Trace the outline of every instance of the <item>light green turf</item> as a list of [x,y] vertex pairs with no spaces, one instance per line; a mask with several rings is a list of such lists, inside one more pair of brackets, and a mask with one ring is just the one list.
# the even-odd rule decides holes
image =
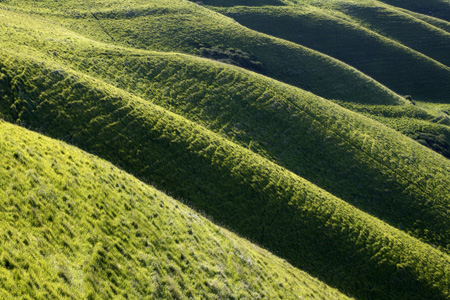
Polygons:
[[343,295],[264,250],[215,225],[185,206],[104,161],[68,145],[4,122],[0,120],[0,292],[2,299],[190,299],[311,299],[349,299]]
[[[10,111],[8,117],[56,137],[67,140],[109,160],[204,211],[218,222],[263,245],[291,262],[295,265],[345,292],[364,300],[374,296],[380,299],[396,298],[419,299],[429,295],[444,300],[448,294],[448,279],[441,270],[450,268],[450,258],[434,248],[358,210],[307,181],[198,125],[138,98],[77,72],[50,64],[42,64],[25,56],[14,58],[5,52],[2,59],[7,75],[2,76],[3,101],[14,101],[13,106],[1,108],[3,112]],[[334,138],[345,149],[356,152],[349,157],[339,156],[344,163],[354,155],[371,159],[377,169],[385,164],[380,170],[398,184],[404,184],[405,193],[418,195],[414,203],[399,202],[386,207],[402,226],[409,226],[411,233],[446,244],[445,234],[447,205],[446,198],[423,198],[426,192],[445,193],[450,165],[441,163],[440,156],[368,119],[362,118],[312,95],[273,82],[273,90],[292,97],[292,107],[304,122],[297,123],[308,128],[311,136],[321,137],[335,147]],[[405,209],[415,212],[411,217],[400,214]],[[392,148],[404,150],[387,154]],[[402,282],[393,287],[390,282]],[[436,177],[427,177],[431,171]]]
[[[72,33],[54,24],[32,17],[3,10],[0,88],[0,111],[3,117],[75,144],[116,164],[204,211],[216,220],[288,259],[296,266],[361,299],[448,299],[450,257],[437,249],[448,252],[450,163],[442,157],[379,123],[356,114],[309,93],[239,68],[181,54],[151,52],[102,44]],[[397,229],[351,206],[347,201],[394,225]],[[421,118],[420,110],[403,106],[399,111],[409,110]],[[275,163],[283,165],[316,184],[311,183]],[[343,201],[322,189],[318,185],[338,196],[342,195]],[[414,239],[411,234],[435,246]],[[425,118],[433,112],[428,108]]]

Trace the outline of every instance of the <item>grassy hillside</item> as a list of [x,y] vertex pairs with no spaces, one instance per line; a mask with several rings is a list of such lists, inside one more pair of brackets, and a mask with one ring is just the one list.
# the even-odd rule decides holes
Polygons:
[[411,15],[428,23],[449,33],[450,33],[450,22],[448,21],[444,21],[444,20],[433,17],[426,15],[421,14],[406,10],[404,10],[402,11]]
[[213,224],[193,211],[104,161],[65,144],[0,121],[0,259],[0,295],[2,299],[97,299],[182,299],[197,298],[220,299],[228,298],[255,299],[346,299],[348,298],[264,250]]
[[364,5],[354,3],[351,5],[345,2],[339,6],[339,10],[350,16],[370,28],[383,35],[391,38],[414,50],[423,54],[434,60],[443,64],[448,67],[450,66],[450,59],[447,54],[450,48],[450,34],[446,31],[441,29],[433,24],[406,12],[387,5]]
[[[435,186],[434,180],[426,180],[426,168],[420,167],[425,172],[418,177],[417,166],[411,165],[410,156],[415,162],[417,150],[408,151],[411,146],[400,145],[391,150],[392,144],[378,146],[379,125],[375,124],[361,127],[366,120],[348,124],[348,113],[314,96],[276,83],[263,78],[202,60],[177,55],[139,52],[121,48],[105,52],[108,47],[103,44],[97,44],[74,35],[68,35],[64,29],[51,28],[51,33],[55,41],[46,41],[46,25],[36,22],[32,31],[27,34],[26,27],[20,27],[15,31],[9,30],[8,47],[16,47],[16,52],[24,53],[28,50],[34,56],[50,57],[89,73],[195,121],[286,167],[301,176],[324,188],[337,196],[397,226],[401,226],[418,237],[447,248],[449,239],[442,223],[448,223],[436,218],[435,212],[444,218],[447,211],[444,204],[437,204],[433,197],[448,199],[445,184],[431,196],[427,193],[428,185]],[[53,90],[52,95],[64,99],[66,93],[64,85],[60,86],[62,97],[56,95],[51,85],[66,80],[59,70],[47,70],[41,76],[34,67],[12,71],[15,65],[23,64],[14,60],[5,65],[4,85],[6,94],[19,90],[3,107],[6,116],[15,121],[24,122],[45,131],[53,126],[38,116],[51,118],[47,107],[34,103],[38,97],[47,97],[45,90]],[[19,35],[21,41],[34,46],[42,52],[23,47],[9,37]],[[384,157],[391,155],[404,158],[387,164]],[[70,119],[71,114],[78,114],[79,108],[70,108],[65,114]],[[60,119],[62,113],[55,102],[54,114]],[[431,198],[433,203],[431,207],[424,208],[422,203],[427,203]],[[361,132],[361,137],[353,138],[352,131]],[[396,143],[403,138],[393,135],[392,141]],[[343,123],[339,125],[333,123],[337,116]],[[431,164],[440,167],[439,157]],[[365,137],[368,133],[375,139],[371,142]],[[420,178],[425,181],[423,185],[414,183]],[[76,132],[62,138],[70,140]],[[372,178],[362,182],[357,178]],[[35,38],[26,40],[26,36]]]
[[[154,52],[102,43],[71,32],[66,29],[76,17],[83,20],[82,5],[75,2],[60,3],[59,11],[53,2],[40,2],[42,15],[46,4],[56,12],[51,22],[30,15],[25,6],[1,10],[0,41],[0,117],[72,143],[113,163],[204,212],[217,222],[260,244],[321,280],[359,299],[449,299],[450,249],[450,192],[450,162],[443,157],[379,123],[345,109],[313,94],[237,67],[183,54]],[[414,119],[431,125],[430,115],[438,118],[433,129],[446,128],[447,117],[437,115],[447,108],[446,104],[420,103],[427,106],[425,110],[409,105],[385,106],[351,105],[343,100],[343,104],[372,116],[380,112],[383,122],[411,116],[405,124],[423,126]],[[115,13],[142,11],[147,15],[150,4],[137,2],[115,10],[116,2],[100,3]],[[93,15],[77,24],[79,32],[101,27]],[[105,293],[102,286],[119,282],[106,271],[106,283],[94,284],[95,292],[112,295],[116,287]],[[226,53],[233,59],[246,56],[244,52],[231,49]],[[186,2],[182,1],[166,9],[186,9]],[[70,9],[72,14],[63,22],[64,9]],[[13,265],[14,257],[4,263],[5,269]],[[209,48],[208,53],[216,55],[220,48]],[[268,293],[279,293],[269,285]],[[102,40],[100,31],[91,34]],[[88,27],[89,22],[97,23],[96,27]],[[185,288],[179,283],[178,293]]]
[[[418,225],[417,218],[423,212],[421,202],[428,202],[433,196],[428,195],[426,185],[414,185],[414,193],[404,191],[417,179],[417,172],[408,159],[401,160],[393,166],[384,162],[387,155],[411,157],[408,147],[398,145],[394,150],[388,144],[380,150],[371,146],[365,149],[348,134],[348,130],[368,132],[373,136],[379,135],[379,125],[375,124],[366,128],[360,128],[365,119],[351,125],[345,124],[348,113],[307,93],[298,91],[260,77],[191,57],[158,53],[138,52],[127,49],[115,49],[105,52],[105,45],[86,42],[72,43],[73,50],[63,52],[61,42],[35,46],[46,53],[56,51],[62,64],[70,64],[79,69],[186,117],[264,156],[322,187],[341,198],[393,224],[404,226],[419,238],[431,238],[431,242],[447,248],[448,239],[440,221],[436,221],[433,214],[423,225]],[[395,116],[401,118],[411,116],[411,125],[420,116],[426,123],[433,116],[411,105],[404,108],[398,106]],[[328,121],[341,113],[343,122],[337,132],[329,127]],[[438,239],[422,231],[432,227],[441,232]],[[14,104],[13,118],[30,121],[19,116],[21,110]],[[447,191],[443,186],[441,191],[435,191],[435,195],[446,198]],[[400,174],[408,180],[403,182],[396,177]],[[372,178],[363,183],[357,178]],[[403,140],[401,137],[392,137],[393,141]],[[370,144],[365,137],[362,145]],[[386,110],[393,110],[388,106],[383,113],[387,116]],[[35,115],[32,107],[28,114]],[[392,182],[386,187],[387,178]],[[438,157],[434,164],[440,165]],[[40,36],[36,31],[31,36]],[[373,143],[379,144],[376,137]],[[414,159],[416,150],[412,150]],[[405,216],[405,208],[409,214]],[[38,86],[43,89],[48,87]]]
[[391,5],[396,6],[410,10],[418,13],[427,15],[445,20],[450,22],[450,2],[447,0],[425,0],[427,1],[421,0],[405,1],[397,0],[379,0]]
[[[360,211],[280,167],[184,119],[96,80],[69,70],[57,69],[28,60],[3,57],[7,74],[3,77],[2,94],[14,102],[5,116],[59,138],[65,139],[109,160],[186,201],[213,217],[217,222],[224,224],[286,258],[297,266],[350,294],[363,299],[374,297],[381,299],[392,298],[419,299],[430,295],[438,299],[445,299],[449,293],[446,272],[450,265],[448,256]],[[429,198],[426,208],[413,216],[428,222],[430,217],[439,221],[439,227],[427,223],[427,231],[418,233],[428,239],[438,235],[441,242],[446,242],[444,236],[446,204]],[[447,171],[432,161],[434,153],[408,141],[415,150],[415,170],[426,159],[428,168],[437,174]],[[433,187],[438,184],[444,188],[449,185],[438,183],[446,177],[425,178],[425,173],[415,173],[417,179]],[[321,122],[330,121],[328,116],[318,114],[323,107],[315,112]],[[308,104],[314,112],[314,102],[305,99],[303,105]],[[336,130],[341,126],[337,123],[327,125]],[[412,184],[406,192],[414,193],[415,188]],[[399,171],[407,167],[399,162]],[[359,132],[351,131],[356,140]],[[343,112],[347,119],[354,117]],[[401,136],[392,131],[396,139]]]
[[339,1],[331,9],[323,4],[317,7],[299,2],[297,6],[275,7],[240,7],[216,10],[233,18],[244,26],[306,46],[342,61],[356,68],[401,95],[412,95],[413,99],[435,102],[449,102],[450,62],[450,34],[429,24],[400,11],[383,5],[376,6],[354,1]]
[[[447,102],[449,93],[443,90],[448,89],[448,70],[450,46],[449,34],[433,26],[418,19],[418,14],[414,14],[390,7],[382,3],[354,1],[333,1],[331,7],[329,2],[301,1],[295,6],[280,6],[216,8],[216,10],[233,18],[247,27],[313,48],[348,63],[401,94],[406,95],[416,103],[418,98],[427,101]],[[346,104],[340,101],[343,106],[355,110],[381,122],[413,138],[448,158],[450,151],[450,138],[448,125],[441,119],[448,115],[444,110],[435,114],[426,109],[411,106],[377,108],[376,114],[369,114],[372,108],[361,105]],[[393,118],[393,111],[397,117]]]
[[[173,0],[165,1],[160,0],[151,2],[142,0],[128,1],[65,1],[56,5],[50,1],[37,2],[22,1],[9,1],[8,4],[17,6],[17,10],[30,10],[52,19],[75,31],[105,42],[151,50],[183,52],[200,56],[202,55],[234,62],[244,61],[260,73],[302,88],[326,98],[368,103],[401,104],[404,100],[371,78],[337,60],[305,47],[256,32],[242,26],[231,19],[188,1]],[[236,55],[230,54],[227,50],[232,50]]]
[[352,104],[343,102],[337,102],[343,106],[380,122],[408,136],[429,148],[441,154],[447,158],[450,158],[450,129],[449,104],[417,103],[421,108],[414,106],[407,107],[372,105],[374,106]]

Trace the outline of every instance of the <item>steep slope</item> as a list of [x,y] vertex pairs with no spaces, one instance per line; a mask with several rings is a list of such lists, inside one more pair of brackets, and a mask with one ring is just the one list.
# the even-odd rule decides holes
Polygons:
[[[140,99],[78,73],[23,58],[2,57],[7,75],[2,76],[3,103],[13,100],[13,106],[1,108],[4,116],[78,145],[111,161],[182,199],[211,216],[217,221],[256,241],[285,258],[295,265],[345,292],[362,299],[379,298],[423,299],[430,296],[440,300],[448,297],[448,278],[444,275],[450,271],[450,259],[447,255],[364,213],[299,177],[249,151],[242,148],[199,126]],[[417,173],[422,182],[437,188],[447,188],[439,172],[449,172],[433,162],[434,153],[391,132],[405,147],[412,147],[416,151],[413,163],[417,163],[425,173]],[[433,216],[439,223],[439,229],[429,223],[431,233],[425,237],[442,236],[447,208],[444,199],[429,201],[416,217]],[[306,97],[297,104],[310,106],[309,113],[315,114],[318,119],[304,125],[308,127],[317,122],[330,122],[329,117],[318,113],[327,106],[324,100],[320,108]],[[339,131],[339,120],[334,118],[327,126]],[[345,122],[356,117],[342,111]],[[423,177],[431,170],[437,174],[434,179]],[[377,127],[383,137],[390,139],[383,128]],[[415,188],[412,184],[406,192],[414,193]],[[358,140],[359,133],[353,130],[351,134]],[[401,173],[407,165],[397,165]],[[371,120],[361,119],[361,125]],[[428,172],[423,161],[427,161]]]
[[416,18],[420,19],[428,23],[449,33],[450,33],[450,21],[447,21],[437,18],[422,14],[413,12],[408,10],[403,10],[403,12],[404,12],[411,15]]
[[449,102],[450,63],[450,34],[399,10],[383,5],[376,5],[372,2],[338,1],[330,8],[322,2],[316,7],[300,1],[296,6],[278,7],[241,7],[216,10],[233,18],[244,26],[312,48],[344,62],[358,69],[401,95],[412,95],[413,99],[434,102]]
[[[448,194],[450,165],[447,160],[374,121],[357,115],[314,95],[239,68],[185,55],[149,52],[97,43],[30,16],[3,11],[1,63],[0,89],[1,93],[0,112],[3,117],[78,145],[111,161],[204,211],[218,221],[255,240],[304,269],[360,299],[399,299],[448,298],[449,256],[367,214],[274,163],[289,164],[298,173],[317,175],[316,181],[337,181],[329,186],[333,193],[345,195],[345,200],[448,252],[449,205]],[[230,141],[234,140],[269,158],[272,162]],[[354,191],[361,193],[362,198],[351,197]]]
[[[30,51],[31,56],[56,59],[62,64],[69,64],[81,71],[88,73],[153,102],[213,130],[283,166],[352,204],[433,244],[448,248],[449,240],[447,229],[448,197],[446,163],[441,167],[441,157],[429,157],[426,162],[417,161],[419,155],[424,157],[429,155],[406,139],[385,129],[379,129],[380,125],[357,117],[312,95],[280,84],[262,77],[201,59],[180,55],[165,54],[110,47],[87,40],[54,27],[50,31],[55,41],[51,42],[46,39],[48,32],[45,25],[35,22],[31,32],[15,23],[18,30],[8,32],[8,47],[19,53]],[[58,69],[39,74],[35,67],[13,70],[15,65],[22,65],[21,61],[9,60],[5,56],[4,95],[11,94],[10,99],[3,106],[4,113],[14,121],[25,122],[35,127],[52,127],[45,119],[37,120],[38,116],[52,118],[45,106],[37,106],[36,99],[47,96],[45,90],[53,90],[47,85],[66,80]],[[27,48],[18,45],[11,37],[16,35],[21,42],[26,42]],[[417,117],[422,112],[409,105],[411,114]],[[70,107],[66,115],[77,114],[79,109]],[[382,133],[392,137],[388,141],[380,143]],[[61,120],[62,111],[55,108],[55,118]],[[398,157],[387,164],[386,157]],[[443,174],[426,179],[428,174]],[[32,51],[31,44],[41,51]],[[62,82],[61,93],[66,89]],[[355,138],[356,131],[361,133]]]
[[264,250],[213,224],[193,211],[104,161],[63,143],[6,123],[0,120],[0,298],[20,297],[39,299],[183,299],[196,298],[221,299],[225,298],[266,299],[344,299],[348,298]]
[[388,4],[396,6],[410,10],[419,13],[443,19],[443,20],[450,21],[450,2],[447,0],[413,0],[409,1],[395,0],[378,0]]
[[337,60],[305,47],[256,32],[242,26],[231,19],[188,1],[170,0],[146,1],[142,0],[128,1],[107,1],[103,2],[85,1],[66,1],[55,4],[51,1],[36,2],[32,1],[14,1],[8,2],[10,8],[16,4],[18,10],[32,10],[65,25],[69,28],[98,40],[125,46],[131,46],[143,49],[163,51],[174,51],[219,58],[248,65],[254,70],[274,78],[305,89],[326,98],[358,102],[384,104],[403,104],[404,100],[371,78]]
[[[270,6],[254,7],[214,8],[218,11],[232,17],[247,27],[310,47],[348,63],[401,94],[408,94],[407,98],[418,104],[417,98],[427,101],[442,101],[447,102],[448,92],[436,94],[442,86],[448,87],[446,75],[442,76],[442,72],[447,73],[447,68],[444,64],[449,64],[450,41],[448,33],[443,33],[434,27],[417,19],[417,13],[411,18],[406,11],[397,10],[384,4],[375,2],[335,1],[332,7],[324,5],[323,2],[310,2],[320,7],[316,7],[304,1],[295,6],[274,7]],[[373,107],[339,101],[341,105],[364,114],[385,124],[413,138],[448,158],[450,154],[450,131],[447,112],[443,110],[436,113],[427,109],[407,106],[399,107]],[[421,51],[441,61],[439,62],[416,51]],[[439,83],[435,78],[444,79]],[[405,47],[404,43],[412,48]]]

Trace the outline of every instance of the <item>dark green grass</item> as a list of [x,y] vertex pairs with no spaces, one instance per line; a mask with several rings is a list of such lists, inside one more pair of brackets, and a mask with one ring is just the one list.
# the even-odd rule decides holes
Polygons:
[[[38,4],[32,3],[34,11],[54,20],[73,30],[102,41],[149,50],[172,51],[201,55],[203,48],[217,47],[224,50],[229,49],[241,50],[253,56],[255,60],[262,64],[263,74],[302,88],[326,98],[366,103],[389,104],[400,104],[404,101],[397,95],[369,77],[341,62],[311,49],[253,31],[240,25],[231,19],[200,6],[186,1],[171,0],[167,1],[149,1],[136,0],[131,3],[122,0],[113,2],[106,1],[102,2],[87,1],[82,3],[70,1],[51,9],[52,5],[48,0]],[[27,3],[11,1],[10,5],[14,4],[25,11]],[[69,9],[73,11],[70,15],[65,12]]]
[[442,19],[450,22],[450,3],[446,0],[413,0],[409,1],[395,0],[378,0],[391,5],[396,6],[410,10],[419,13]]
[[450,50],[450,34],[446,31],[426,21],[404,11],[390,6],[380,5],[366,5],[359,3],[343,2],[338,9],[368,27],[385,36],[389,37],[398,41],[404,45],[421,53],[447,66],[450,66],[450,60],[448,53]]
[[[317,176],[315,183],[330,182],[334,193],[398,227],[446,251],[448,244],[448,210],[449,162],[442,157],[372,120],[359,116],[314,95],[238,68],[177,54],[165,54],[114,47],[94,42],[47,23],[2,11],[2,28],[6,34],[2,41],[1,110],[3,117],[75,144],[107,159],[204,211],[215,219],[268,248],[330,284],[361,299],[446,299],[449,295],[449,259],[447,255],[361,211],[281,167],[229,140],[235,141],[283,165],[290,164],[295,171]],[[353,192],[361,193],[362,198],[352,197]],[[105,84],[105,80],[121,89]],[[168,109],[192,120],[171,113]],[[161,104],[166,110],[150,102]]]
[[[439,76],[439,72],[448,73],[447,67],[441,64],[448,64],[449,60],[450,45],[448,41],[448,34],[440,31],[427,23],[417,20],[418,14],[413,14],[414,18],[407,15],[413,13],[391,8],[383,4],[366,3],[351,1],[335,1],[332,9],[322,3],[303,1],[296,6],[255,8],[251,7],[239,7],[228,9],[215,9],[235,19],[247,27],[305,45],[346,62],[400,93],[409,95],[415,101],[417,97],[431,101],[447,101],[449,93],[445,90],[449,88],[447,75]],[[426,121],[422,118],[416,119],[409,114],[410,106],[402,107],[384,107],[385,118],[381,117],[379,112],[375,115],[365,114],[417,140],[428,147],[448,157],[450,150],[449,138],[447,128],[434,124],[440,120],[417,107],[413,110],[427,115]],[[390,117],[391,111],[405,110],[404,116],[408,118],[408,127],[404,119]],[[364,105],[346,105],[341,101],[344,106],[362,113]],[[440,63],[415,51],[416,49],[440,61]],[[408,48],[395,40],[396,38],[412,48]],[[320,9],[311,5],[319,5]]]
[[299,4],[295,7],[265,7],[261,8],[243,7],[217,10],[233,18],[244,26],[306,46],[336,58],[349,64],[401,95],[411,95],[415,99],[433,102],[450,102],[450,86],[446,83],[450,82],[450,58],[448,54],[450,50],[450,34],[402,12],[383,6],[379,7],[350,2],[344,2],[334,10],[320,8]]
[[[2,83],[9,82],[12,94],[8,94],[8,85],[3,85],[4,100],[13,99],[14,105],[9,108],[10,118],[59,138],[64,139],[105,158],[183,199],[214,218],[217,222],[224,224],[286,258],[295,265],[345,292],[362,299],[379,298],[422,299],[427,296],[445,300],[448,296],[448,279],[445,275],[450,265],[448,256],[396,229],[360,211],[280,167],[182,118],[95,80],[67,70],[49,68],[26,60],[6,59],[9,80],[4,78]],[[439,173],[443,166],[433,163],[433,153],[391,132],[405,147],[411,147],[416,151],[413,163],[428,162],[427,168]],[[297,102],[311,113],[316,110],[316,119],[308,126],[324,121],[332,131],[339,130],[339,121],[317,113],[324,109],[325,101],[318,106],[306,99]],[[433,186],[446,177],[422,178],[423,182]],[[354,130],[348,133],[361,142],[361,132]],[[357,116],[342,111],[346,123]],[[402,157],[395,157],[399,172],[407,166],[400,163]],[[358,126],[362,126],[371,120],[359,119]],[[447,209],[443,205],[440,211],[433,211],[433,217]],[[358,146],[364,148],[376,146],[370,143]],[[416,175],[425,176],[423,166]],[[415,189],[412,184],[407,191],[412,193]],[[390,156],[390,164],[394,164],[394,156]],[[331,105],[338,111],[339,106]]]
[[[83,61],[85,70],[90,70],[94,75],[104,78],[118,86],[208,127],[215,132],[220,133],[304,177],[347,201],[396,225],[416,224],[409,228],[416,227],[418,207],[410,204],[419,199],[429,199],[433,197],[416,185],[414,194],[405,193],[404,189],[412,183],[396,179],[398,166],[386,165],[384,156],[388,156],[387,152],[403,152],[403,149],[390,150],[388,146],[378,153],[372,148],[367,152],[359,147],[353,149],[358,144],[347,135],[342,136],[343,129],[335,132],[322,123],[327,117],[317,119],[317,111],[304,108],[302,101],[307,101],[309,105],[322,105],[336,114],[340,111],[338,107],[330,106],[311,95],[281,89],[262,80],[220,68],[214,70],[209,63],[198,61],[195,67],[181,58],[177,60],[159,57],[136,58],[128,57],[118,60],[112,53],[109,57],[103,56]],[[408,116],[411,124],[415,124],[415,120],[421,118],[431,126],[441,126],[432,122],[435,117],[411,105],[407,107],[397,107],[400,116]],[[395,113],[395,107],[382,107],[385,116]],[[411,131],[407,132],[394,124],[386,123],[398,130],[411,135]],[[372,136],[379,129],[375,126],[368,129]],[[401,175],[412,179],[411,170]],[[437,133],[426,127],[423,132]],[[132,78],[126,74],[133,74],[134,84],[129,84]],[[357,178],[372,178],[365,182]],[[386,186],[387,178],[391,178],[392,182]],[[404,161],[400,165],[407,165],[412,162]],[[446,237],[439,244],[446,245]],[[411,153],[405,151],[403,155],[411,156]],[[443,226],[439,221],[435,228]],[[422,128],[414,128],[418,133]],[[409,207],[405,215],[405,205]]]
[[450,22],[444,20],[429,16],[418,13],[415,13],[411,11],[405,10],[402,11],[411,15],[416,18],[420,19],[430,24],[447,32],[448,33],[450,33]]
[[12,299],[221,299],[296,299],[300,296],[306,299],[348,299],[341,294],[264,250],[213,224],[185,206],[102,160],[63,143],[6,123],[0,120],[0,297],[5,300]]
[[[358,124],[346,125],[349,113],[312,95],[254,75],[204,60],[180,55],[167,55],[123,49],[108,49],[107,45],[95,43],[53,28],[54,42],[29,42],[42,52],[32,52],[32,56],[50,56],[58,59],[60,64],[70,64],[74,67],[167,108],[207,127],[274,161],[350,203],[394,225],[399,226],[416,236],[446,249],[449,239],[442,219],[447,211],[445,200],[440,204],[432,197],[447,198],[445,184],[431,196],[427,192],[430,179],[425,181],[423,185],[414,182],[420,178],[426,178],[425,174],[417,175],[417,168],[409,165],[416,160],[415,150],[409,151],[410,146],[400,146],[392,152],[391,145],[378,145],[379,123],[361,128],[366,119],[359,120]],[[36,113],[32,103],[34,96],[24,101],[13,99],[4,108],[14,121],[34,122],[32,126],[43,126],[44,122],[38,122],[32,118],[44,112]],[[20,89],[22,80],[28,81],[27,77],[13,79],[14,75],[5,76],[6,87],[9,81]],[[41,33],[43,41],[47,33],[36,23],[32,36],[37,38]],[[385,162],[385,156],[405,157],[392,165]],[[22,41],[26,39],[25,29],[13,32],[20,35]],[[354,140],[352,131],[361,132],[359,137]],[[342,123],[338,125],[333,123],[338,115]],[[433,205],[422,206],[433,198]],[[29,90],[33,90],[34,83],[29,82]],[[367,131],[373,137],[367,142]],[[46,90],[45,80],[40,80]],[[19,47],[13,43],[8,47]],[[394,133],[392,140],[398,140]],[[340,129],[336,132],[333,125]]]

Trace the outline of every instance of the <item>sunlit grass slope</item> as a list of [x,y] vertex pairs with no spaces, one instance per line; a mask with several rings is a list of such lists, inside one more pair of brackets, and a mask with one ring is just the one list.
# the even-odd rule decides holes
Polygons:
[[[2,56],[2,113],[4,117],[37,129],[55,137],[64,139],[113,162],[204,211],[218,222],[263,245],[302,269],[347,293],[362,299],[379,298],[422,299],[427,296],[445,300],[449,295],[447,274],[450,270],[450,258],[441,252],[353,207],[296,175],[194,123],[188,121],[146,101],[73,71],[22,57],[13,57],[5,52]],[[339,136],[341,145],[351,142],[357,150],[355,155],[362,155],[371,148],[374,153],[392,146],[413,151],[413,157],[387,156],[388,164],[399,169],[391,180],[409,181],[400,174],[414,168],[415,176],[404,193],[417,193],[417,189],[425,188],[425,192],[439,193],[447,187],[448,165],[439,164],[439,156],[407,139],[374,123],[310,95],[301,98],[293,90],[292,105],[305,121],[304,125],[315,135],[322,131],[323,139],[334,140],[335,131],[348,136]],[[429,198],[424,203],[419,197],[413,205],[428,206],[411,217],[420,219],[427,225],[409,223],[424,238],[444,242],[448,207],[444,194],[440,199]],[[380,137],[372,136],[364,129],[375,125]],[[322,113],[330,109],[342,111],[332,118]],[[341,121],[355,126],[353,131],[343,127]],[[440,225],[428,223],[430,217]],[[428,171],[436,175],[432,178],[427,177]],[[413,164],[404,164],[404,159]]]
[[449,67],[450,61],[448,54],[450,50],[450,34],[431,23],[429,23],[404,11],[391,6],[374,3],[368,5],[364,5],[360,3],[353,3],[346,0],[338,6],[338,10],[343,12],[357,21],[383,35],[391,38],[410,48],[427,56],[432,59]]
[[[447,160],[398,133],[309,93],[239,68],[181,54],[166,54],[111,46],[92,41],[29,15],[16,14],[3,10],[0,24],[1,38],[0,114],[6,119],[73,143],[112,162],[203,211],[218,222],[263,245],[292,263],[345,292],[362,299],[448,299],[450,260],[447,254],[449,241],[449,180],[450,164]],[[411,237],[412,235],[431,243],[434,247]],[[390,226],[370,215],[375,215],[396,227]],[[354,204],[371,214],[364,213],[346,202]],[[298,176],[277,164],[287,167],[303,177]]]
[[411,15],[416,18],[420,19],[428,23],[449,33],[450,33],[450,21],[446,21],[438,18],[422,14],[407,10],[402,11]]
[[450,158],[450,123],[449,110],[450,104],[435,104],[427,102],[417,102],[417,106],[394,106],[372,105],[361,105],[343,102],[339,102],[340,105],[376,120],[412,138],[427,147],[430,148],[448,158]]
[[[27,19],[21,26],[20,15],[13,15],[4,43],[16,52],[45,58],[49,56],[63,64],[67,64],[183,116],[206,127],[294,172],[348,202],[431,243],[448,248],[448,190],[446,164],[441,168],[442,157],[434,155],[421,161],[417,158],[431,155],[407,139],[382,127],[378,124],[352,114],[313,95],[254,74],[202,59],[179,55],[137,51],[95,43],[61,29]],[[35,98],[47,96],[45,90],[53,90],[49,85],[59,85],[58,81],[66,81],[58,68],[45,71],[51,75],[34,73],[39,71],[30,66],[24,69],[18,69],[9,74],[5,71],[3,79],[4,94],[12,93],[16,89],[20,90],[3,107],[5,113],[11,120],[25,122],[35,127],[53,127],[37,116],[52,118],[44,105],[37,106]],[[426,122],[435,117],[416,107],[410,106],[398,106],[397,117],[423,118]],[[59,121],[62,114],[69,117],[80,112],[80,108],[69,107],[67,113],[55,108],[53,114]],[[6,71],[22,64],[21,60],[4,65]],[[14,41],[13,35],[29,46],[25,48]],[[390,137],[388,142],[381,142],[383,133]],[[391,107],[387,107],[384,112],[394,114]],[[33,31],[22,25],[33,25]],[[63,82],[60,93],[66,93]],[[385,159],[390,156],[401,158],[392,160]],[[103,122],[116,122],[114,117]],[[64,102],[52,103],[56,107]],[[52,41],[45,37],[49,35],[53,36]],[[80,134],[76,132],[64,138]],[[144,170],[141,176],[148,176]]]
[[398,104],[404,102],[401,98],[374,80],[355,69],[337,60],[305,47],[253,31],[240,25],[233,20],[189,1],[173,0],[146,1],[142,0],[128,1],[63,1],[56,4],[52,1],[37,2],[33,1],[13,1],[7,2],[12,7],[27,12],[39,13],[60,23],[71,29],[99,40],[116,44],[160,51],[174,51],[200,55],[213,52],[212,56],[231,56],[225,52],[229,50],[244,52],[238,58],[249,64],[256,63],[255,70],[276,79],[289,83],[327,98],[368,103]]
[[186,207],[106,162],[65,144],[7,123],[0,120],[0,297],[5,300],[14,297],[26,299],[186,299],[190,298],[217,299],[299,299],[348,299],[341,294],[278,258],[212,223]]
[[215,8],[220,12],[226,14],[247,27],[309,47],[343,61],[375,79],[401,95],[412,95],[413,99],[419,99],[425,101],[450,102],[450,67],[450,34],[410,15],[383,4],[376,5],[372,2],[348,1],[334,1],[332,8],[327,1],[319,3],[317,7],[299,1],[296,6],[274,7],[255,7]]

